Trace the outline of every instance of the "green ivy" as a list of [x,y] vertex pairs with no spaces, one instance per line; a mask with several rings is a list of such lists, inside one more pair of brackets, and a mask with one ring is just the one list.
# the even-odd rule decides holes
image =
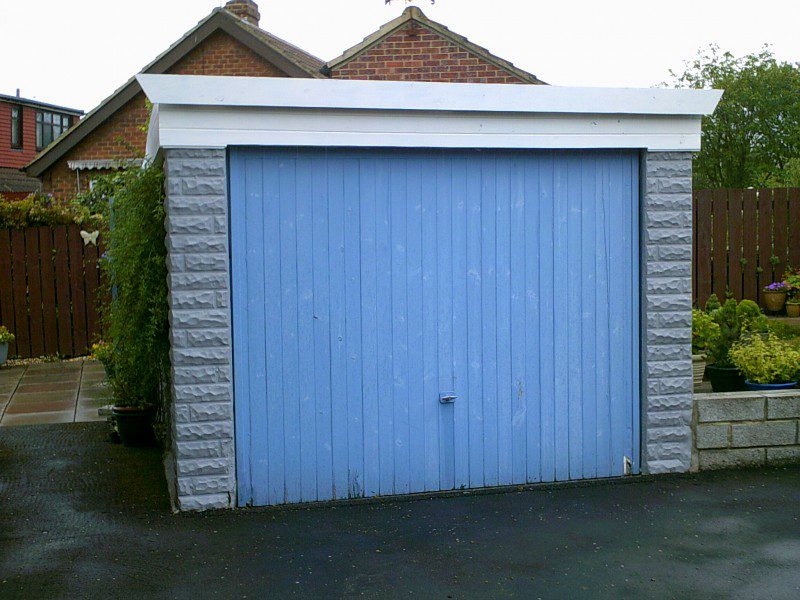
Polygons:
[[169,369],[167,283],[163,187],[164,177],[161,168],[151,165],[141,169],[132,169],[118,173],[104,182],[105,190],[111,200],[110,227],[106,236],[107,252],[102,262],[112,299],[104,313],[114,366],[110,382],[117,405],[144,408],[157,408],[162,405]]

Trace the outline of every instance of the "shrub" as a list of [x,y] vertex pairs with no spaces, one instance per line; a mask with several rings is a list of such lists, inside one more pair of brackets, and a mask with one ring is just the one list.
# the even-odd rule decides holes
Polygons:
[[740,339],[741,331],[741,326],[737,312],[737,302],[733,299],[728,299],[722,307],[714,311],[711,315],[714,321],[719,327],[719,334],[709,341],[708,348],[708,357],[710,362],[719,367],[729,367],[733,366],[729,356],[729,352],[733,344]]
[[736,308],[737,317],[739,318],[740,326],[743,331],[754,333],[765,333],[769,331],[768,323],[768,319],[762,312],[759,306],[753,300],[744,300],[740,301]]
[[5,343],[12,343],[15,339],[15,335],[8,330],[7,327],[0,325],[0,344]]
[[712,293],[709,297],[706,303],[705,308],[705,312],[711,313],[721,308],[721,304],[716,294]]
[[101,221],[100,216],[92,213],[89,209],[77,201],[58,201],[49,196],[39,194],[33,194],[22,200],[9,201],[0,197],[0,228],[24,228],[29,226],[75,224],[90,224],[94,226]]
[[103,267],[112,291],[112,299],[104,316],[113,362],[113,372],[109,382],[113,391],[116,405],[141,408],[156,408],[161,405],[168,375],[169,356],[166,258],[163,195],[163,173],[160,168],[151,165],[140,169],[133,169],[117,174],[109,191],[112,195],[111,226],[107,235],[107,253],[103,260]]
[[714,322],[712,316],[700,310],[696,309],[692,311],[692,354],[697,355],[704,354],[712,341],[719,333],[720,328],[718,324]]
[[795,381],[800,370],[800,352],[794,348],[788,343],[771,334],[766,341],[762,337],[757,335],[745,338],[733,345],[730,351],[730,356],[733,363],[745,376],[750,381],[763,384],[780,383]]

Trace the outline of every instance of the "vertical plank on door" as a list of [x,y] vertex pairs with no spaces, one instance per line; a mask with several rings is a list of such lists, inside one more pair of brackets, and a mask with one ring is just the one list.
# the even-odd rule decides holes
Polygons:
[[453,159],[452,184],[452,233],[453,262],[452,266],[453,288],[452,292],[453,304],[452,320],[453,342],[453,362],[454,392],[457,396],[454,412],[454,484],[456,488],[468,487],[469,483],[469,383],[468,330],[469,322],[467,301],[468,289],[467,248],[467,178],[468,160],[463,152]]
[[314,374],[314,299],[313,276],[313,221],[312,198],[312,160],[306,153],[298,153],[295,169],[296,177],[296,188],[297,282],[298,356],[299,387],[299,397],[298,401],[300,446],[300,468],[299,473],[301,497],[303,501],[312,501],[317,499],[316,462],[316,434]]
[[[554,396],[555,436],[555,479],[560,480],[568,480],[570,473],[569,440],[569,370],[570,366],[569,347],[569,332],[571,328],[568,311],[569,305],[564,295],[565,290],[569,293],[574,290],[554,269],[551,281],[548,286],[553,292],[553,321],[554,337],[551,343],[553,348],[553,365],[555,381]],[[554,264],[564,264],[568,259],[569,177],[569,162],[560,157],[554,164],[554,234],[553,256]]]
[[[513,482],[512,400],[514,395],[512,386],[511,367],[511,242],[510,238],[511,226],[511,160],[508,153],[500,153],[496,160],[496,263],[497,267],[496,308],[497,322],[495,335],[497,352],[497,380],[498,474],[498,480],[501,485],[507,485]],[[514,274],[522,277],[522,272]]]
[[539,234],[539,243],[536,254],[539,258],[540,275],[535,287],[541,297],[539,316],[539,335],[536,341],[540,348],[540,360],[539,364],[540,382],[539,388],[541,425],[540,430],[541,457],[540,480],[553,482],[556,478],[556,455],[559,450],[556,447],[556,382],[559,377],[554,349],[555,333],[556,329],[555,318],[557,288],[554,284],[556,280],[555,264],[556,260],[555,228],[556,198],[560,184],[556,179],[554,154],[547,154],[540,160],[539,172],[538,197],[534,199],[538,207],[540,217]]
[[[392,317],[389,323],[392,353],[391,378],[386,382],[392,386],[394,437],[394,493],[408,493],[410,489],[410,474],[411,470],[410,455],[409,406],[410,401],[408,383],[409,379],[408,356],[407,259],[407,196],[406,192],[407,176],[407,154],[403,153],[397,160],[391,162],[389,185],[390,238],[391,240],[389,261],[391,288],[390,300],[392,309]],[[428,184],[433,185],[432,179]]]
[[581,477],[592,478],[597,476],[597,450],[598,434],[597,419],[596,342],[597,316],[595,306],[595,291],[597,284],[595,261],[596,250],[595,245],[596,211],[597,207],[595,175],[597,171],[597,161],[595,155],[587,154],[581,158],[580,187],[580,227],[581,253],[580,276],[581,285],[580,304],[581,342],[581,366],[582,372],[580,394],[581,415],[582,457]]
[[[518,156],[509,156],[510,163],[509,184],[509,250],[510,296],[509,300],[510,316],[509,346],[510,354],[510,379],[507,390],[511,404],[510,424],[511,432],[511,481],[527,480],[527,434],[528,428],[527,401],[528,395],[533,395],[526,382],[526,341],[527,335],[526,310],[528,273],[526,269],[526,194],[529,190],[526,186],[525,162]],[[531,255],[531,263],[535,262],[536,253]]]
[[483,367],[482,344],[482,278],[481,239],[482,206],[481,202],[482,174],[479,154],[471,154],[467,160],[466,204],[467,286],[468,398],[469,406],[469,483],[472,488],[485,485],[485,473],[483,445],[484,433],[483,402],[483,382],[482,377]]
[[581,169],[582,155],[576,153],[564,159],[567,164],[567,236],[566,303],[568,330],[566,335],[568,352],[566,365],[568,398],[567,412],[569,469],[569,479],[580,478],[583,467],[582,431],[583,423],[582,416],[581,385],[583,373],[582,354],[583,325],[581,317],[581,306],[583,298],[581,233],[582,229],[581,200],[582,194]]
[[[347,435],[348,459],[347,476],[348,496],[353,497],[363,496],[364,492],[363,419],[362,347],[362,334],[360,306],[361,302],[360,245],[360,180],[361,160],[355,156],[345,164],[344,183],[344,216],[345,294],[345,321],[347,401]],[[302,243],[298,237],[298,253]]]
[[[283,378],[279,397],[283,405],[284,468],[285,472],[284,494],[285,502],[298,502],[301,498],[301,470],[300,415],[299,411],[301,388],[299,368],[298,319],[297,231],[296,178],[296,153],[283,153],[279,163],[277,186],[278,196],[279,239],[280,323],[280,341],[282,353],[285,357],[282,370]],[[336,490],[346,492],[347,487],[345,482]],[[346,445],[342,455],[346,461]],[[346,398],[346,390],[340,397]],[[337,281],[344,281],[338,276]]]
[[481,237],[482,287],[482,330],[481,334],[483,362],[483,396],[484,436],[483,445],[484,456],[485,486],[496,486],[499,482],[498,427],[497,347],[496,339],[497,325],[497,242],[496,156],[492,155],[484,155],[481,160],[482,182],[481,208],[482,212]]
[[380,460],[379,399],[383,390],[378,381],[378,358],[377,321],[378,311],[376,237],[376,171],[374,162],[363,160],[359,175],[360,202],[361,292],[361,321],[362,331],[361,344],[362,348],[363,414],[364,493],[368,496],[378,495],[380,491]]

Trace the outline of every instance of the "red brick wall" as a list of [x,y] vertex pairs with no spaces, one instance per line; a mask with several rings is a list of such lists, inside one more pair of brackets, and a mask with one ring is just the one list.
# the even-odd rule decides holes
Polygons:
[[[16,105],[5,101],[0,101],[0,166],[7,167],[21,168],[33,159],[37,153],[35,145],[36,141],[35,122],[36,109],[29,106]],[[23,144],[21,149],[11,148],[11,106],[21,106],[23,113]],[[73,121],[77,123],[77,117],[73,117]]]
[[[76,172],[68,168],[67,161],[72,160],[133,158],[143,156],[146,143],[146,134],[141,130],[147,119],[144,94],[139,93],[104,123],[85,138],[42,175],[43,190],[57,197],[68,199],[78,193]],[[168,73],[183,74],[280,77],[286,74],[222,31],[211,35],[170,69]],[[81,190],[85,191],[87,181],[96,171],[81,172]]]
[[473,83],[527,83],[514,75],[497,67],[424,26],[411,22],[331,73],[332,77],[338,79],[403,80]]

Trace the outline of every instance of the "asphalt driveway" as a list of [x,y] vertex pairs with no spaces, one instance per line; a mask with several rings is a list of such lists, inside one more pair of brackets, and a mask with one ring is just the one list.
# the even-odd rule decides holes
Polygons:
[[0,430],[0,598],[114,598],[297,597],[320,598],[348,596],[446,598],[518,597],[522,598],[609,597],[797,598],[800,594],[800,469],[727,472],[633,482],[377,504],[182,515],[171,515],[158,453],[109,445],[102,423],[7,427]]

